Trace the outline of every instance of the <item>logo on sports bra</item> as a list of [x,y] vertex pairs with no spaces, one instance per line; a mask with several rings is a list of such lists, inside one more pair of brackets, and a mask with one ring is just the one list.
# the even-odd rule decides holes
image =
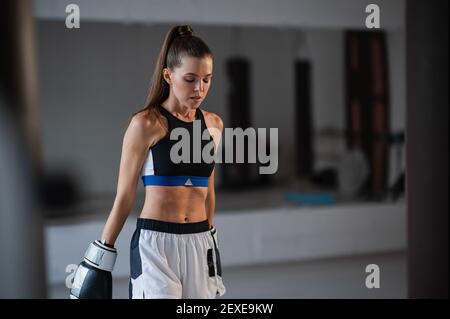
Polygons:
[[190,178],[188,178],[188,179],[185,183],[184,185],[187,186],[193,186],[193,184]]

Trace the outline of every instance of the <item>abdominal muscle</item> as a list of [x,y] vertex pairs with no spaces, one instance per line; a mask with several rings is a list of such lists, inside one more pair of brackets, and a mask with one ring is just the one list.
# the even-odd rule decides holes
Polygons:
[[145,186],[145,201],[139,218],[155,219],[169,222],[182,223],[190,223],[203,221],[207,219],[205,204],[207,193],[207,187],[166,186]]

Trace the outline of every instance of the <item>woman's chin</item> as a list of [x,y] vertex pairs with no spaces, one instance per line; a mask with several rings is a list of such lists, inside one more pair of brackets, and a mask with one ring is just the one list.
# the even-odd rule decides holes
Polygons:
[[202,101],[200,100],[189,99],[188,101],[188,105],[192,107],[193,108],[198,108],[200,105]]

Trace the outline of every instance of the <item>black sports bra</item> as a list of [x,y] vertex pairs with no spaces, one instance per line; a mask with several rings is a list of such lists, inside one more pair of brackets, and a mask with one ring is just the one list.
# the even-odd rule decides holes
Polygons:
[[[158,109],[162,115],[166,117],[168,124],[169,133],[149,149],[147,157],[142,169],[142,179],[145,186],[151,185],[168,186],[193,186],[208,187],[208,178],[211,174],[215,165],[213,158],[211,163],[208,163],[208,159],[204,160],[202,154],[205,147],[205,152],[209,151],[209,155],[213,157],[215,150],[215,145],[213,140],[207,129],[203,114],[199,107],[196,110],[196,114],[194,122],[186,122],[179,119],[172,114],[163,107],[159,105]],[[176,128],[181,128],[185,130],[176,130],[176,140],[169,139],[172,132]],[[204,139],[201,137],[205,131]],[[171,159],[171,152],[174,160]]]

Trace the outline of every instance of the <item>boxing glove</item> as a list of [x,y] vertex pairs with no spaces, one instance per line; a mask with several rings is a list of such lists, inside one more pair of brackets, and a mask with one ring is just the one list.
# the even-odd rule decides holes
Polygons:
[[85,253],[83,261],[79,265],[76,271],[70,294],[70,299],[112,299],[112,273],[117,256],[117,250],[113,247],[96,240],[95,242],[91,243]]

